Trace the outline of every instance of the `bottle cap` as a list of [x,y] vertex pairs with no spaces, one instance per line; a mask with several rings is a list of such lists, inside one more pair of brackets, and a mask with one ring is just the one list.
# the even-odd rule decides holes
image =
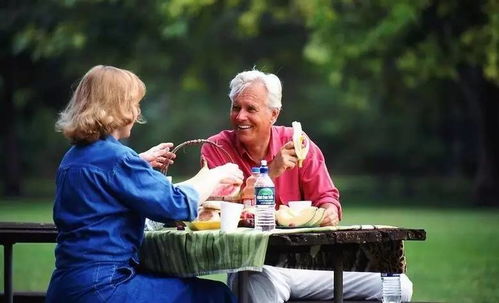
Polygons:
[[261,166],[267,166],[267,161],[265,160],[261,160]]

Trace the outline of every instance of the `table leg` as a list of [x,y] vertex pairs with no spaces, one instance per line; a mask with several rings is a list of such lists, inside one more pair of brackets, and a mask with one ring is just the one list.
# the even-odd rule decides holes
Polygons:
[[13,244],[11,243],[5,243],[3,244],[4,248],[4,301],[7,303],[11,303],[13,302],[13,298],[12,275],[12,256]]
[[343,303],[343,255],[341,251],[342,250],[337,250],[337,252],[335,256],[334,267],[334,303]]
[[249,302],[248,293],[248,282],[249,272],[247,271],[242,271],[238,272],[238,302],[241,303],[247,303]]

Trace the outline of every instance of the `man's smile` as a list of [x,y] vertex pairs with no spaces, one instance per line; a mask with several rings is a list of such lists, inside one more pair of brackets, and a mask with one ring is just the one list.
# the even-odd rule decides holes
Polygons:
[[250,125],[238,125],[237,124],[236,129],[241,131],[248,130],[254,127]]

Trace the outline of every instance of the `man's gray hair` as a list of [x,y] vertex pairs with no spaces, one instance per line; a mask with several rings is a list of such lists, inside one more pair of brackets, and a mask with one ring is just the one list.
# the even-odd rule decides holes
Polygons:
[[240,93],[247,87],[254,82],[261,81],[265,86],[267,90],[268,101],[267,102],[269,107],[276,109],[281,109],[282,105],[281,101],[282,97],[282,87],[281,82],[277,76],[273,74],[269,73],[267,74],[255,69],[248,71],[244,71],[238,74],[234,78],[230,83],[230,91],[229,96],[232,102],[232,104],[239,93]]

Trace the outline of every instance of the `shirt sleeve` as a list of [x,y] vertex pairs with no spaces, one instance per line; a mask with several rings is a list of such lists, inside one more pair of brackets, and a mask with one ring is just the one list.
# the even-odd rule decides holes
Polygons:
[[169,182],[164,175],[156,171],[145,161],[135,154],[128,153],[115,165],[109,178],[109,183],[111,190],[123,204],[136,211],[145,217],[157,221],[164,222],[167,220],[193,220],[197,215],[199,195],[195,189],[188,185],[174,185]]
[[338,213],[340,220],[342,217],[342,209],[339,200],[339,192],[333,183],[328,171],[323,154],[319,148],[314,142],[310,141],[311,143],[309,153],[306,159],[303,163],[304,165],[301,171],[301,185],[305,199],[313,201],[314,206],[320,207],[322,205],[328,203],[334,204],[338,208]]

